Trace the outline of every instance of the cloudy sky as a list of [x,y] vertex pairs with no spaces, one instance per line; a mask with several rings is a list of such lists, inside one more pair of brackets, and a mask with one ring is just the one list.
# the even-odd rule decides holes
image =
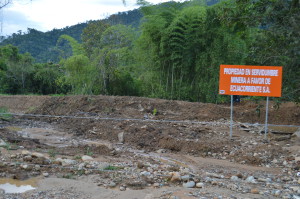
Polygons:
[[[0,10],[0,15],[2,26],[2,31],[1,35],[4,36],[10,35],[20,30],[23,32],[27,32],[27,28],[33,28],[42,31],[48,31],[57,28],[61,28],[73,25],[90,20],[102,19],[112,14],[137,8],[136,4],[136,0],[126,0],[126,5],[122,4],[122,0],[30,0],[13,0],[13,3],[3,9]],[[167,0],[148,0],[148,2],[155,4],[169,1]]]

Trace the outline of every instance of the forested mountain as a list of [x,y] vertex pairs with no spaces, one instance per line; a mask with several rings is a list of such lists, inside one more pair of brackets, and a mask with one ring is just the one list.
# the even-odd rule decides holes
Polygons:
[[[50,31],[46,32],[42,32],[34,29],[28,28],[28,31],[25,33],[19,32],[13,34],[1,42],[0,45],[3,46],[9,44],[16,46],[19,49],[20,53],[24,53],[28,52],[35,58],[36,62],[53,62],[57,63],[60,59],[61,55],[63,57],[66,55],[71,55],[71,49],[65,42],[57,43],[61,35],[68,35],[80,42],[81,42],[81,35],[84,28],[90,23],[95,21],[88,21],[88,22],[66,27],[61,29],[54,29]],[[112,25],[121,24],[127,25],[131,25],[134,27],[139,27],[139,22],[142,17],[142,13],[137,9],[130,11],[117,13],[110,16],[107,19],[99,20],[105,23]]]
[[[15,34],[9,41],[19,41],[18,46],[6,45],[0,48],[0,92],[16,94],[23,93],[54,94],[80,94],[129,95],[193,101],[220,103],[228,101],[228,96],[219,95],[218,88],[220,64],[271,66],[283,66],[283,77],[282,100],[300,101],[300,23],[300,0],[245,0],[241,1],[231,0],[223,0],[219,2],[215,0],[193,0],[189,1],[164,3],[157,6],[146,4],[134,12],[120,13],[112,16],[106,20],[92,21],[86,24],[80,34],[53,29],[54,37],[30,28],[29,34]],[[37,54],[31,53],[40,63],[36,63],[29,53],[23,55],[24,49],[46,50],[37,58]],[[20,39],[30,37],[32,39],[24,40]],[[49,43],[53,45],[42,46]],[[49,57],[47,53],[56,58]]]

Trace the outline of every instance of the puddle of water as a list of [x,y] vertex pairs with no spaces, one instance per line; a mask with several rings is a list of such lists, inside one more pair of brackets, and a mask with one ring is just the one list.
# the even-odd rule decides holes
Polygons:
[[2,189],[6,192],[4,193],[22,193],[27,191],[36,189],[37,185],[37,179],[31,179],[23,181],[13,179],[5,178],[0,179],[0,189]]

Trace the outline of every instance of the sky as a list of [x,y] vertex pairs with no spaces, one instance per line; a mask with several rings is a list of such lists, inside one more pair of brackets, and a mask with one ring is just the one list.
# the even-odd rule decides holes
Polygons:
[[[0,32],[1,36],[8,36],[21,30],[23,32],[27,32],[27,28],[33,28],[40,31],[49,31],[55,28],[59,29],[62,28],[91,20],[103,19],[112,14],[125,11],[132,10],[139,7],[136,4],[136,0],[126,0],[126,5],[122,4],[122,0],[14,0],[11,4],[0,10],[1,27],[2,31]],[[149,3],[155,4],[170,1],[168,0],[148,0]]]

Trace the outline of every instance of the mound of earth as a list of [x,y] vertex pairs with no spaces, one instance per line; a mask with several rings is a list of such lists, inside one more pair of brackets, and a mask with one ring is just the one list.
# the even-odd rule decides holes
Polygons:
[[[211,121],[230,118],[230,103],[224,104],[197,103],[181,101],[175,101],[137,97],[117,96],[70,96],[62,97],[40,96],[1,96],[0,101],[0,106],[8,108],[10,112],[21,113],[30,113],[50,115],[94,116],[105,117],[132,118],[141,119],[146,115],[152,119],[159,120],[180,120],[203,121]],[[292,102],[286,102],[278,103],[271,101],[269,105],[269,124],[295,125],[299,125],[300,117],[300,105]],[[239,122],[254,123],[264,123],[265,119],[265,101],[255,102],[246,99],[241,102],[234,104],[234,120]]]

